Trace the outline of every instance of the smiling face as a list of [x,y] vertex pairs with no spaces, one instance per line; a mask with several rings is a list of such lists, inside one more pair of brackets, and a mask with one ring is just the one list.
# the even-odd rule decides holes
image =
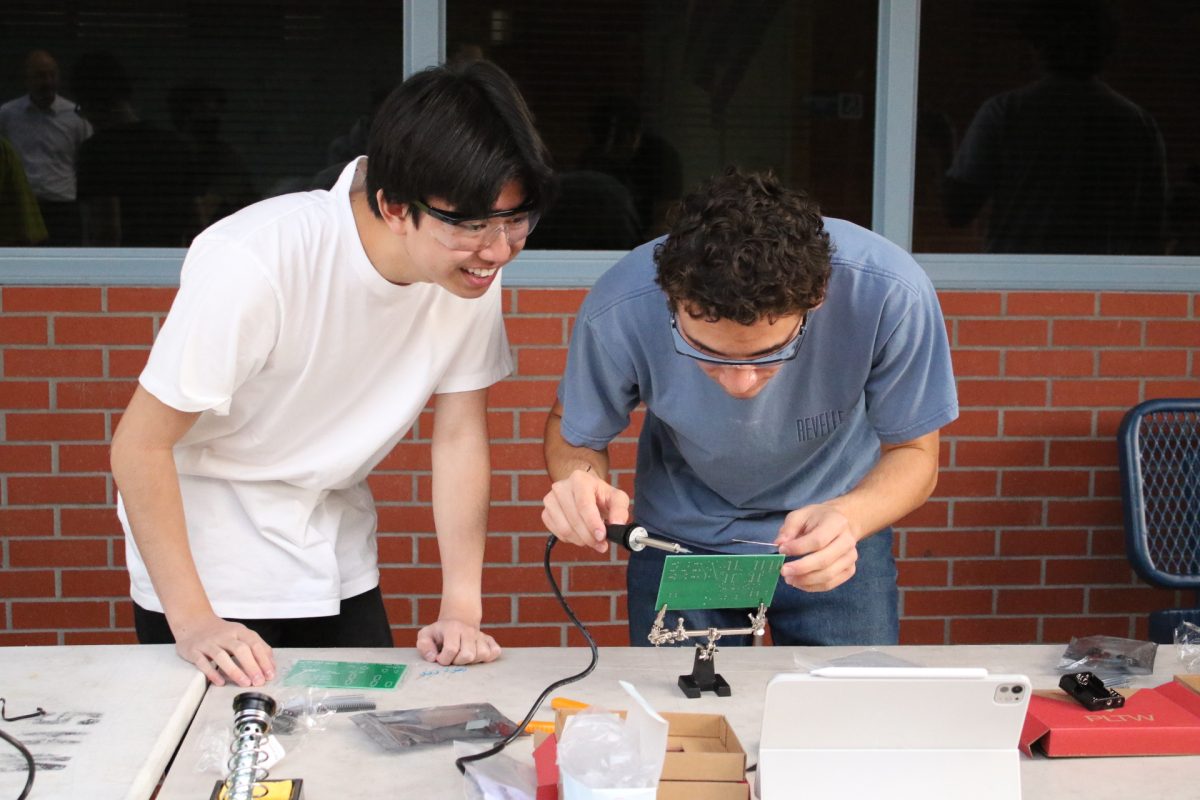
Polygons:
[[[407,211],[396,221],[403,226],[408,265],[401,283],[432,282],[460,297],[473,298],[482,296],[496,279],[500,269],[518,255],[525,245],[524,239],[512,243],[506,231],[501,231],[478,251],[452,249],[442,242],[447,238],[437,227],[449,224],[423,213],[419,225],[414,225],[412,215]],[[524,201],[524,193],[518,181],[511,181],[505,185],[492,207],[498,213],[521,207]],[[453,206],[431,196],[426,202],[430,206],[454,212]]]
[[[749,360],[769,355],[785,348],[792,342],[800,328],[804,315],[794,314],[773,319],[761,319],[748,326],[728,320],[708,321],[691,317],[684,309],[679,309],[676,314],[678,331],[689,345],[701,353],[714,359]],[[702,370],[731,396],[740,399],[754,398],[780,370],[785,362],[759,366],[751,365],[728,365],[692,359]]]

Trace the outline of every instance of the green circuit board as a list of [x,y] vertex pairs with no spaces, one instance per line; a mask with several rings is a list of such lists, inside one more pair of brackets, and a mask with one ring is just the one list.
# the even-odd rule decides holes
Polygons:
[[772,555],[672,555],[666,557],[655,608],[660,609],[665,605],[670,609],[683,610],[755,608],[761,603],[770,607],[785,556]]

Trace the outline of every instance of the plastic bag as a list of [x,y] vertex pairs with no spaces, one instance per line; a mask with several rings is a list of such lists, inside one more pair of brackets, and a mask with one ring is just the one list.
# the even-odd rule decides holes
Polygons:
[[294,735],[324,730],[332,716],[337,713],[360,712],[376,709],[376,702],[361,694],[335,694],[325,690],[312,687],[302,688],[297,687],[280,693],[278,699],[278,709],[272,724],[272,732],[283,735]]
[[459,740],[500,739],[511,735],[516,729],[516,723],[504,716],[492,704],[463,704],[459,705],[356,714],[351,719],[380,746],[389,751],[401,751]]
[[[465,799],[470,800],[534,800],[537,790],[537,776],[534,766],[500,753],[487,758],[465,763],[464,784]],[[488,746],[472,742],[454,741],[454,754],[456,758],[478,753]]]
[[1184,621],[1174,631],[1174,642],[1177,648],[1179,658],[1187,672],[1200,672],[1200,626],[1190,622]]
[[636,733],[616,714],[592,711],[582,711],[568,719],[561,740],[558,744],[558,762],[562,775],[570,777],[582,786],[592,788],[650,788],[652,798],[662,767],[661,761],[653,764],[644,763]]
[[1072,637],[1057,666],[1058,671],[1066,673],[1091,672],[1101,679],[1106,686],[1111,687],[1128,684],[1127,676],[1152,674],[1157,646],[1154,642],[1107,636]]

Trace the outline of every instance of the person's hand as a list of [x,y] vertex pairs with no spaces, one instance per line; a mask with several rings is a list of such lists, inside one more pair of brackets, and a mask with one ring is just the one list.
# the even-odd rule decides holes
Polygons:
[[785,563],[780,573],[787,584],[798,589],[814,592],[829,591],[846,582],[855,574],[857,557],[857,536],[849,519],[831,505],[816,504],[793,511],[786,518],[775,540],[781,554],[804,557]]
[[593,471],[575,470],[568,477],[553,483],[550,492],[545,496],[542,520],[547,529],[561,540],[573,544],[592,548],[601,553],[608,552],[605,527],[606,523],[621,524],[628,522],[630,499],[627,493],[601,480]]
[[254,631],[239,623],[225,620],[213,615],[195,621],[191,621],[172,627],[176,642],[176,651],[181,658],[193,664],[216,686],[224,686],[227,678],[242,687],[260,686],[275,677],[275,667],[271,647]]
[[442,619],[418,631],[416,649],[426,661],[435,662],[443,666],[491,662],[500,657],[502,650],[493,637],[481,631],[478,626],[452,619]]

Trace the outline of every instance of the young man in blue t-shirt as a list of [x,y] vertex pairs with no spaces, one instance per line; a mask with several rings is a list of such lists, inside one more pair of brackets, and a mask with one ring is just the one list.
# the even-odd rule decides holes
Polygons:
[[[901,248],[849,222],[823,218],[811,198],[783,186],[773,175],[728,171],[686,196],[667,237],[634,250],[599,279],[578,313],[565,374],[545,431],[545,453],[553,487],[544,500],[543,522],[559,539],[605,552],[604,524],[629,521],[630,497],[609,483],[608,443],[627,426],[631,411],[641,402],[647,409],[638,447],[635,500],[636,518],[651,534],[678,541],[697,553],[763,553],[775,550],[735,539],[775,543],[788,558],[768,614],[774,642],[781,644],[886,644],[898,641],[897,586],[890,525],[924,503],[937,483],[939,430],[959,413],[945,328],[934,289],[920,267]],[[631,643],[643,643],[655,616],[654,606],[665,554],[646,549],[630,557],[627,574]],[[746,609],[683,613],[688,628],[745,627]]]

